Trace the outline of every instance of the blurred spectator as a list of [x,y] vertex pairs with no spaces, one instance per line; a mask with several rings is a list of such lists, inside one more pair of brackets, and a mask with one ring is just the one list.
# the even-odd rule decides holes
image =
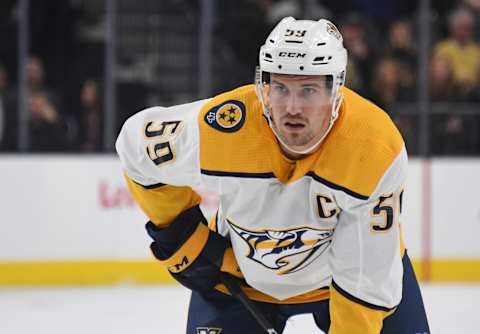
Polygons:
[[469,11],[465,9],[459,9],[452,13],[449,19],[449,23],[450,37],[438,43],[435,47],[434,51],[435,55],[444,57],[451,62],[453,71],[453,77],[460,90],[461,95],[468,95],[478,83],[477,73],[480,67],[480,44],[474,40],[474,27],[475,23],[473,14]]
[[50,103],[54,105],[55,109],[58,109],[59,103],[57,94],[55,93],[53,89],[46,85],[47,74],[42,60],[38,57],[34,56],[30,56],[30,58],[28,59],[26,72],[27,82],[29,93],[40,92],[46,95]]
[[30,58],[28,59],[26,72],[28,88],[29,88],[30,92],[34,92],[41,91],[44,93],[49,94],[51,99],[53,99],[55,94],[54,94],[53,90],[46,86],[46,73],[44,65],[42,60],[36,56],[30,56]]
[[45,72],[44,68],[43,63],[39,58],[35,56],[31,56],[28,61],[27,66],[27,80],[29,87],[29,89],[33,91],[42,89],[44,85],[45,81]]
[[[414,102],[418,54],[413,23],[419,4],[414,0],[397,1],[363,0],[248,0],[244,1],[220,1],[216,3],[214,20],[213,81],[212,93],[250,82],[258,55],[258,45],[262,44],[271,26],[284,16],[292,15],[298,18],[315,18],[336,16],[348,50],[347,85],[370,98],[389,112],[406,139],[407,145],[416,135],[416,117],[404,112],[399,102]],[[27,69],[32,150],[37,151],[67,150],[74,148],[78,151],[91,152],[102,152],[104,115],[102,109],[101,86],[96,81],[86,78],[101,78],[104,72],[105,24],[105,2],[93,0],[72,1],[38,0],[30,5],[30,50],[36,55],[29,58]],[[480,18],[480,0],[439,0],[431,2],[434,40],[438,35],[449,36],[435,45],[430,66],[430,98],[433,103],[431,124],[433,151],[440,154],[468,153],[467,144],[473,140],[474,122],[480,129],[479,116],[467,116],[475,106],[466,104],[453,107],[455,102],[480,102],[480,25],[475,24]],[[17,11],[18,0],[5,0],[0,6],[0,36],[4,37],[0,49],[0,101],[0,151],[15,151],[18,133],[18,124],[16,82],[18,56],[16,51]],[[156,90],[157,86],[147,83],[139,87],[138,83],[125,81],[117,85],[118,121],[139,107],[149,90]],[[154,25],[143,25],[132,22],[140,28],[130,35],[124,33],[121,23],[117,27],[118,45],[129,45],[125,41],[145,39],[145,47],[132,47],[132,54],[141,58],[151,49],[157,58],[163,49],[148,48],[143,30]],[[135,14],[148,18],[150,10],[163,17],[174,18],[169,8],[181,3],[196,13],[198,6],[197,2],[162,1],[156,6],[148,2],[137,5],[142,10]],[[118,5],[118,13],[131,15],[131,7],[125,2]],[[167,62],[162,69],[163,73],[177,68]],[[197,45],[185,50],[185,59],[189,59],[188,52],[196,53]],[[247,27],[238,31],[237,26]],[[185,45],[186,39],[178,38]],[[132,87],[138,87],[135,95]],[[192,40],[197,36],[194,30]]]
[[382,58],[376,65],[374,72],[374,76],[372,80],[371,94],[370,96],[374,103],[375,103],[388,112],[404,137],[407,147],[410,153],[416,153],[417,144],[416,137],[416,126],[414,118],[409,115],[398,114],[394,111],[398,110],[393,106],[398,102],[413,102],[413,96],[412,91],[407,87],[402,87],[400,72],[401,68],[395,60],[390,58]]
[[431,24],[432,32],[437,37],[437,41],[440,35],[442,39],[449,34],[449,27],[448,18],[451,16],[452,12],[458,8],[459,4],[462,0],[458,0],[454,1],[450,0],[436,0],[430,2],[432,13],[431,20],[432,20]]
[[457,93],[454,79],[454,75],[452,65],[450,61],[446,58],[442,56],[438,55],[434,55],[431,60],[430,67],[430,98],[432,102],[444,102],[449,100],[453,100],[457,98]]
[[400,20],[393,23],[390,28],[389,32],[389,36],[384,55],[396,61],[399,68],[400,83],[403,88],[413,91],[416,83],[415,76],[417,64],[417,57],[418,57],[413,40],[411,24],[407,21]]
[[[474,14],[475,18],[475,22],[479,22],[480,16],[480,0],[463,0],[463,6],[468,9]],[[475,28],[475,39],[478,40],[480,39],[480,25],[477,24]]]
[[61,151],[67,149],[66,136],[66,127],[59,113],[52,103],[49,100],[46,93],[39,91],[30,92],[28,104],[29,119],[30,141],[29,151],[34,152],[44,152]]
[[53,89],[46,85],[47,74],[42,59],[36,56],[30,56],[27,65],[26,72],[29,98],[28,103],[30,140],[29,143],[29,151],[36,152],[41,152],[64,151],[71,148],[72,135],[71,126],[71,120],[61,113],[60,108],[59,99],[56,93]]
[[[462,99],[459,89],[453,79],[453,69],[449,60],[441,56],[437,55],[432,57],[430,68],[430,96],[432,103],[432,109],[434,112],[432,116],[432,150],[434,154],[443,154],[454,155],[474,153],[475,148],[475,144],[472,140],[472,134],[476,132],[475,125],[476,116],[468,115],[455,114],[459,107],[455,108],[448,108],[449,103],[455,103]],[[435,110],[444,111],[446,107],[449,112],[448,114],[442,113],[436,114]]]
[[468,7],[476,12],[480,12],[480,0],[463,0],[464,5]]
[[370,98],[377,104],[388,112],[390,107],[397,102],[409,102],[413,100],[413,92],[407,87],[402,86],[401,77],[400,73],[401,69],[397,62],[393,59],[389,58],[382,58],[376,65],[374,72],[374,76],[372,80],[371,91]]
[[375,57],[372,52],[367,42],[365,34],[366,34],[365,20],[360,16],[356,14],[349,14],[341,23],[340,28],[343,38],[345,47],[348,51],[348,55],[349,57],[347,67],[346,85],[362,94],[367,94],[371,75],[373,69]]
[[86,80],[83,85],[80,93],[81,109],[78,116],[79,118],[78,122],[79,126],[78,141],[78,147],[80,151],[87,152],[102,152],[102,145],[103,113],[101,109],[100,93],[98,83],[93,80]]

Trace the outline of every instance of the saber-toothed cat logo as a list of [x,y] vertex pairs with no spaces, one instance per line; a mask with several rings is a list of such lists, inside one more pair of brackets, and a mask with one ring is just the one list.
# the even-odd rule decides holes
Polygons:
[[278,275],[282,275],[299,271],[310,264],[328,248],[331,242],[333,234],[333,229],[320,229],[303,226],[283,231],[271,230],[251,231],[236,225],[227,219],[230,226],[235,233],[245,241],[249,248],[248,258],[270,269],[275,270]]

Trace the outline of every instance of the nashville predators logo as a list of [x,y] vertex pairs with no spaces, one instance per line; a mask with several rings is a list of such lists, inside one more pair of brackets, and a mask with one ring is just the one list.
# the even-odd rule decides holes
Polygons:
[[268,268],[276,271],[278,275],[282,275],[299,271],[306,267],[327,250],[332,240],[333,233],[333,229],[318,229],[310,227],[300,227],[283,231],[266,230],[256,231],[251,231],[236,225],[227,219],[230,226],[235,233],[245,241],[249,248],[248,258]]
[[205,120],[209,125],[218,130],[224,132],[234,132],[239,130],[242,126],[245,120],[245,107],[243,103],[239,101],[235,100],[229,100],[218,105],[212,108],[207,112],[205,116]]
[[339,40],[342,40],[342,37],[336,26],[330,22],[327,22],[326,27],[327,32]]

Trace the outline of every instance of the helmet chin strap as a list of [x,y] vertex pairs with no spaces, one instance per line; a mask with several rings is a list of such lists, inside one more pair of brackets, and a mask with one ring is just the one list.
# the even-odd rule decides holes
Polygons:
[[[303,155],[309,154],[315,151],[320,145],[329,133],[332,128],[335,121],[338,117],[338,111],[343,100],[343,96],[341,94],[335,99],[335,103],[332,106],[332,110],[331,117],[329,121],[329,124],[325,132],[320,139],[305,149],[303,150],[297,150],[293,148],[284,141],[279,134],[276,129],[271,118],[271,113],[268,109],[267,117],[269,122],[270,127],[278,140],[284,148],[293,153]],[[265,105],[264,108],[268,108]]]

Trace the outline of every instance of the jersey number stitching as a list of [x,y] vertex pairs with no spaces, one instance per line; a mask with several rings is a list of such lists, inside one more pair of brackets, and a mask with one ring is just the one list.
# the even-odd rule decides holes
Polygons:
[[396,217],[394,208],[393,207],[393,201],[398,200],[399,215],[402,211],[403,201],[403,189],[399,195],[394,197],[393,193],[384,196],[380,196],[377,205],[373,208],[372,212],[372,216],[375,217],[383,215],[384,217],[384,222],[380,224],[376,223],[371,223],[371,228],[372,232],[384,232],[390,229],[393,225]]
[[156,166],[175,160],[175,152],[169,142],[180,132],[182,121],[167,121],[159,122],[151,121],[146,124],[144,132],[145,136],[149,142],[146,147],[146,151],[149,157]]

